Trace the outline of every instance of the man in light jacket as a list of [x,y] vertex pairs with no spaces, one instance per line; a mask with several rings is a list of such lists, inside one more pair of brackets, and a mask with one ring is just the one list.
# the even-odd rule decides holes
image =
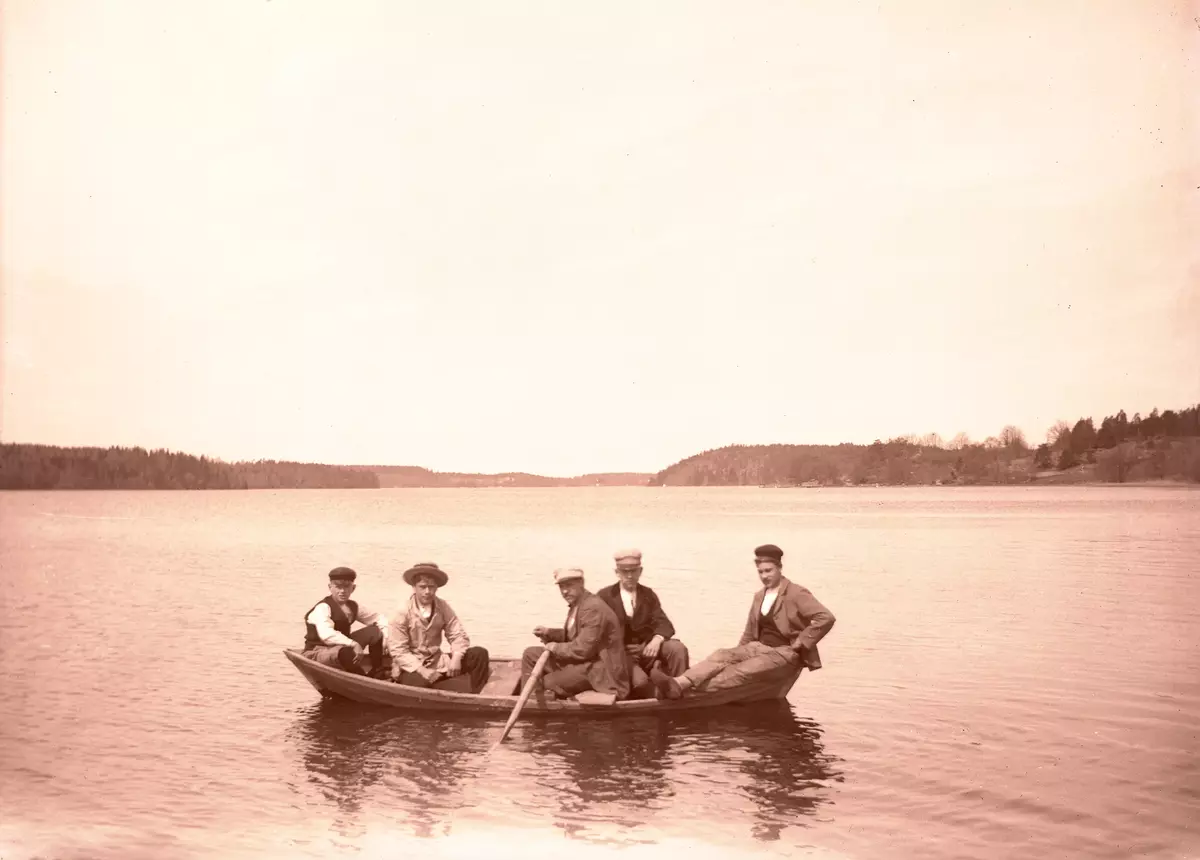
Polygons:
[[[421,562],[404,572],[403,578],[414,590],[405,610],[397,614],[390,625],[389,648],[392,658],[391,678],[404,685],[462,692],[478,693],[487,682],[490,670],[488,651],[483,647],[471,645],[467,632],[449,603],[437,596],[437,590],[448,583],[448,574],[431,562]],[[449,654],[441,649],[443,633],[450,647]]]
[[689,690],[712,692],[778,676],[782,677],[799,666],[814,671],[822,667],[816,643],[826,635],[835,623],[835,616],[806,589],[782,576],[783,550],[771,543],[755,548],[756,569],[764,588],[755,594],[744,631],[737,647],[718,650],[675,678],[656,668],[650,672],[660,698],[678,698]]

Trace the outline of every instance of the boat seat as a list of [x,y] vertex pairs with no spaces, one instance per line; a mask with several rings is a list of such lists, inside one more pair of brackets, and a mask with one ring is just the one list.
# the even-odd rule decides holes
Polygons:
[[502,662],[492,662],[490,666],[490,676],[479,695],[500,696],[516,695],[519,691],[521,666],[518,660]]

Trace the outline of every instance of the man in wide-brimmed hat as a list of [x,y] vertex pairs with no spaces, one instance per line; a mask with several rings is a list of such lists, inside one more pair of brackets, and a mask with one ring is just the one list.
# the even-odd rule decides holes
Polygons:
[[[403,575],[404,581],[412,587],[413,592],[404,610],[396,614],[390,627],[389,648],[392,658],[391,679],[406,685],[464,692],[478,693],[486,683],[489,675],[489,654],[485,648],[471,645],[468,634],[450,604],[437,596],[438,589],[448,584],[448,574],[432,562],[421,562],[409,568]],[[443,633],[450,646],[449,654],[441,649]]]
[[755,563],[758,577],[763,586],[754,596],[742,636],[737,647],[718,650],[680,675],[673,677],[655,667],[650,674],[660,698],[678,698],[689,690],[714,692],[789,673],[798,666],[814,671],[822,667],[817,644],[836,623],[833,614],[806,589],[783,576],[783,550],[774,544],[765,544],[755,548]]
[[538,659],[545,650],[550,652],[545,674],[540,679],[543,697],[566,698],[587,690],[614,695],[618,701],[627,698],[631,688],[631,659],[624,646],[622,627],[615,614],[605,601],[586,590],[583,570],[576,568],[561,568],[554,571],[554,580],[569,609],[562,628],[535,627],[534,634],[546,644],[527,648],[523,654],[521,682],[522,686],[527,682]]
[[[303,656],[325,665],[337,667],[358,674],[367,674],[362,666],[364,655],[371,658],[371,675],[380,674],[388,624],[384,615],[369,609],[350,598],[356,588],[357,572],[345,566],[334,568],[329,574],[329,595],[314,605],[305,616],[306,635]],[[350,630],[356,622],[366,625],[357,630]]]

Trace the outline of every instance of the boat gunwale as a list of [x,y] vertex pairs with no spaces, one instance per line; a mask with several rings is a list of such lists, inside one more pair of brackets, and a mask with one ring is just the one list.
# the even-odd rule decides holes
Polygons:
[[[442,710],[462,713],[503,715],[511,711],[518,699],[517,695],[488,695],[412,687],[361,675],[354,675],[338,668],[326,666],[303,656],[299,649],[286,648],[284,654],[310,683],[322,693],[362,702],[399,708],[420,711]],[[784,679],[714,692],[694,694],[675,700],[645,699],[623,700],[610,705],[583,704],[573,699],[545,702],[531,696],[521,712],[532,715],[569,714],[630,714],[687,711],[731,704],[747,704],[765,699],[785,699],[804,667],[799,666]],[[362,700],[319,684],[314,677],[329,679],[338,687],[359,688],[386,695],[388,702],[380,702],[373,698]],[[514,663],[516,658],[490,658],[489,663]]]

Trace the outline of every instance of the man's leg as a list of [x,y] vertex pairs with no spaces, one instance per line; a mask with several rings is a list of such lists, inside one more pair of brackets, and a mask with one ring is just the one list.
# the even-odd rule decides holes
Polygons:
[[682,676],[688,670],[690,663],[690,657],[686,646],[678,640],[671,639],[663,642],[660,648],[658,658],[664,670],[672,677]]
[[401,671],[396,682],[403,685],[423,688],[427,688],[431,687],[430,683],[421,675],[417,672],[405,671]]
[[678,698],[688,688],[701,688],[713,677],[730,666],[740,663],[757,655],[760,649],[772,650],[757,642],[751,642],[746,645],[733,648],[719,649],[678,676],[672,676],[656,668],[650,673],[660,696],[666,698]]
[[774,675],[784,676],[800,662],[799,655],[791,648],[786,646],[774,648],[757,643],[750,643],[757,646],[756,653],[743,660],[726,667],[695,688],[708,692],[732,688],[767,679]]
[[[538,660],[545,651],[544,646],[530,646],[523,651],[520,684],[522,690],[532,674],[533,669]],[[548,660],[543,671],[542,680],[558,666],[552,655]],[[543,686],[539,681],[539,686]]]
[[591,689],[591,684],[587,677],[588,664],[566,664],[543,676],[543,681],[545,689],[552,692],[559,698],[568,698],[580,692]]
[[462,664],[463,673],[470,677],[470,692],[478,693],[486,684],[490,674],[490,662],[488,650],[480,646],[471,646],[464,654]]
[[302,652],[302,656],[324,665],[350,672],[357,673],[357,659],[354,649],[349,646],[327,646],[321,645],[309,650]]
[[377,674],[382,667],[383,659],[383,632],[377,625],[372,624],[351,633],[350,638],[357,642],[366,649],[371,660],[371,674]]
[[648,674],[649,670],[653,668],[655,661],[639,656],[637,660],[632,661],[631,680],[631,690],[630,699],[639,699],[654,698],[654,686]]

